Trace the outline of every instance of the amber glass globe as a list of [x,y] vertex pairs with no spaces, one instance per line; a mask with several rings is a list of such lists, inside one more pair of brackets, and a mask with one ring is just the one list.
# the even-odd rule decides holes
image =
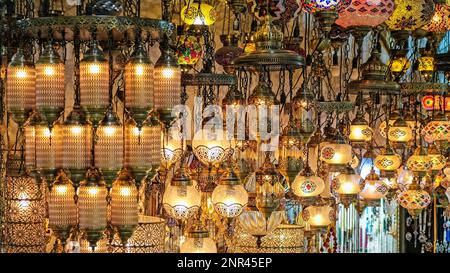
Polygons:
[[234,171],[230,168],[227,172],[224,173],[219,182],[219,185],[216,186],[212,194],[212,201],[216,212],[223,217],[229,218],[233,218],[239,216],[246,205],[248,201],[248,194],[241,182],[239,178]]

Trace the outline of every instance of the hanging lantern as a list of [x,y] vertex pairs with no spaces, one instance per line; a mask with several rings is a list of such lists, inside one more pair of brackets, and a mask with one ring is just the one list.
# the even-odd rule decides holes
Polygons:
[[192,215],[197,212],[200,206],[201,200],[200,192],[196,189],[193,181],[190,177],[185,171],[184,168],[179,168],[172,179],[170,184],[167,188],[164,193],[163,200],[163,206],[166,212],[172,217],[178,220],[185,220]]
[[172,108],[176,105],[180,103],[181,87],[181,69],[173,52],[167,44],[161,44],[161,55],[154,67],[154,107],[157,111],[159,115],[159,119],[168,127],[173,118],[171,115]]
[[413,137],[413,135],[412,131],[410,127],[402,117],[400,117],[389,127],[388,132],[389,136],[389,140],[394,147],[400,147],[404,145],[410,141]]
[[12,113],[13,120],[20,125],[23,125],[27,118],[30,111],[32,111],[35,107],[35,94],[36,72],[33,63],[26,58],[22,49],[19,48],[8,66],[7,71],[6,94],[8,111]]
[[414,179],[408,190],[405,191],[399,194],[397,201],[403,208],[407,209],[409,214],[414,218],[417,218],[421,211],[428,206],[431,202],[431,198],[429,194],[425,191],[420,188],[417,181],[417,177],[414,177]]
[[221,34],[220,39],[224,47],[219,48],[216,52],[214,56],[215,61],[223,67],[225,72],[231,73],[235,70],[232,66],[232,61],[236,58],[240,56],[243,52],[242,48],[238,47],[239,37],[234,34],[222,35]]
[[418,59],[418,70],[423,79],[427,82],[431,81],[435,71],[435,60],[431,51],[432,50],[422,49],[421,51],[421,55]]
[[178,40],[178,44],[176,49],[176,53],[178,60],[178,64],[181,66],[195,66],[201,58],[202,52],[202,47],[197,37],[192,35],[184,34],[179,36]]
[[266,215],[256,210],[250,208],[243,212],[239,217],[239,223],[246,232],[257,238],[257,246],[260,247],[262,242],[261,238],[272,232],[274,230],[280,225],[285,218],[285,211],[275,211],[266,219]]
[[47,126],[47,122],[40,122],[42,123],[35,125],[36,156],[36,168],[45,179],[49,187],[51,186],[55,179],[56,171],[62,167],[62,132],[63,130],[61,125],[57,124],[50,130]]
[[432,16],[430,21],[424,26],[422,28],[428,32],[438,33],[441,34],[445,34],[450,28],[450,22],[449,18],[450,14],[450,5],[449,7],[446,3],[444,4],[436,4],[435,7],[435,11],[433,16]]
[[95,168],[89,168],[86,174],[86,179],[80,183],[78,195],[79,217],[79,226],[81,230],[85,232],[90,247],[94,251],[97,246],[97,242],[103,237],[103,232],[107,226],[107,190],[105,186],[105,183],[102,178],[99,170]]
[[221,216],[227,218],[234,218],[240,215],[243,209],[246,205],[248,201],[248,194],[241,182],[239,178],[230,166],[227,171],[224,173],[219,181],[219,184],[215,188],[212,194],[212,201],[216,212]]
[[55,181],[49,194],[48,206],[49,222],[49,226],[58,237],[64,249],[67,240],[70,234],[71,229],[76,226],[78,222],[77,216],[77,207],[74,199],[76,192],[71,182],[65,174],[65,173],[61,171]]
[[109,105],[109,67],[108,62],[104,57],[102,50],[99,47],[97,42],[93,41],[88,49],[85,53],[83,58],[80,63],[80,99],[81,105],[88,115],[89,120],[96,126],[103,117]]
[[394,0],[382,0],[378,1],[368,0],[357,0],[359,1],[354,1],[347,7],[339,12],[339,17],[336,21],[336,24],[344,28],[372,28],[376,27],[386,21],[393,12],[394,10]]
[[315,97],[313,93],[309,89],[303,86],[296,94],[293,98],[294,112],[294,117],[299,117],[300,131],[302,138],[303,143],[308,143],[311,137],[316,130],[313,120],[315,120],[315,112],[314,108],[315,104]]
[[345,171],[341,173],[333,179],[332,183],[332,187],[339,197],[339,201],[347,208],[352,202],[356,200],[357,195],[361,190],[360,186],[361,180],[361,176],[355,173],[355,171],[352,167],[348,166]]
[[323,232],[327,230],[329,225],[331,225],[335,220],[335,212],[333,208],[327,204],[321,201],[320,200],[317,204],[306,207],[302,212],[302,219],[307,223],[306,229],[313,231]]
[[128,170],[122,170],[117,179],[113,184],[111,191],[111,224],[117,228],[122,243],[125,244],[131,236],[138,223],[138,201],[137,203],[138,192],[134,182]]
[[352,147],[346,143],[343,137],[338,133],[334,138],[333,142],[324,144],[320,151],[320,159],[329,165],[330,171],[338,171],[343,168],[352,161]]
[[426,172],[430,170],[432,167],[432,163],[431,159],[428,155],[428,154],[427,150],[422,146],[417,147],[414,152],[408,159],[406,163],[406,167],[410,170],[413,171],[416,176],[421,177],[425,176]]
[[431,170],[434,176],[446,166],[446,159],[437,148],[436,145],[431,144],[428,148],[428,155],[432,163]]
[[44,49],[39,59],[36,63],[36,108],[40,114],[44,117],[47,122],[49,127],[52,127],[54,122],[57,120],[64,109],[65,95],[64,65],[61,60],[53,45],[50,42]]
[[407,189],[412,182],[414,178],[414,174],[411,170],[405,169],[400,169],[399,172],[397,182],[398,186],[400,186],[400,190],[402,190]]
[[188,25],[194,25],[209,26],[215,23],[216,17],[216,13],[214,7],[206,3],[202,3],[202,1],[196,0],[189,0],[187,5],[182,8],[180,13],[182,21]]
[[396,171],[400,166],[402,162],[402,160],[401,156],[394,152],[395,151],[389,146],[384,149],[383,150],[381,154],[377,155],[374,161],[375,166],[380,170],[382,176],[385,177],[391,177],[395,175]]
[[123,155],[123,128],[117,115],[111,108],[109,108],[97,131],[97,140],[95,144],[95,166],[100,168],[106,182],[107,187],[110,188],[118,173],[122,167]]
[[350,127],[349,142],[353,145],[359,146],[364,145],[372,140],[373,134],[373,132],[368,123],[364,118],[362,112],[358,111],[358,112],[354,120],[351,122]]
[[151,178],[153,172],[155,173],[160,163],[161,145],[161,129],[159,125],[153,126],[145,125],[139,128],[133,121],[129,121],[126,126],[125,131],[125,158],[124,165],[132,169],[132,172],[136,180],[136,184],[139,186],[144,178],[149,174]]
[[314,174],[314,173],[308,164],[302,171],[295,179],[291,186],[291,188],[295,195],[300,196],[302,205],[308,205],[312,203],[316,197],[323,192],[325,188],[325,184],[322,178]]
[[154,96],[153,87],[154,80],[153,79],[153,66],[142,43],[137,43],[136,48],[129,61],[125,66],[124,74],[125,84],[125,106],[131,113],[138,126],[140,128],[148,116],[148,113],[151,109],[153,105],[153,100]]
[[35,173],[36,169],[36,130],[35,126],[42,122],[41,121],[40,118],[38,114],[34,115],[32,115],[31,119],[28,121],[24,129],[25,143],[25,147],[24,145],[25,151],[24,150],[25,163],[26,169],[33,173]]
[[210,237],[209,233],[206,228],[205,229],[199,219],[198,222],[193,225],[188,232],[187,237],[183,244],[181,245],[180,249],[180,253],[217,253],[217,249],[215,241]]
[[264,214],[266,218],[270,217],[271,213],[278,209],[285,195],[284,188],[282,185],[282,176],[275,167],[271,161],[270,152],[266,152],[265,158],[264,162],[260,168],[256,173],[256,206],[260,212]]
[[279,168],[282,174],[289,179],[290,182],[292,182],[301,169],[303,164],[303,162],[301,158],[303,153],[302,154],[301,145],[302,137],[299,129],[294,122],[293,116],[291,116],[288,124],[283,130],[282,134],[280,138],[280,145],[279,164]]
[[406,56],[407,52],[407,49],[402,49],[404,50],[399,50],[392,60],[390,62],[390,70],[394,77],[398,79],[401,76],[406,73],[406,71],[410,68],[411,64],[409,60]]
[[83,178],[87,168],[91,165],[91,150],[92,144],[91,127],[86,119],[86,115],[79,105],[75,105],[65,121],[63,127],[63,136],[62,140],[63,144],[63,148],[62,152],[63,158],[63,167],[69,170],[71,179],[75,187],[77,187]]
[[425,25],[430,20],[434,13],[434,4],[432,0],[395,0],[395,7],[394,11],[391,15],[386,22],[387,26],[392,30],[399,31],[399,30],[406,31],[412,31],[417,29]]
[[[383,137],[386,138],[387,125],[386,120],[383,120],[380,124],[378,128],[378,130]],[[395,121],[400,117],[398,112],[392,112],[389,116],[389,118],[388,122],[389,126],[392,126]]]
[[344,9],[350,5],[351,1],[352,0],[305,0],[302,5],[303,9],[307,12],[315,15],[321,26],[321,28],[325,33],[329,33],[333,24],[338,17],[338,12]]
[[170,136],[172,135],[168,135],[164,134],[160,137],[162,138],[161,143],[162,141],[161,154],[161,162],[163,166],[167,169],[168,169],[181,159],[182,154],[185,149],[186,143],[180,139],[175,139]]
[[450,122],[447,118],[443,112],[439,111],[433,118],[422,130],[422,135],[424,139],[427,143],[434,143],[442,150],[446,149],[447,146],[450,139]]
[[378,206],[381,199],[386,195],[388,191],[388,187],[384,184],[378,175],[372,167],[371,171],[366,177],[364,181],[364,186],[359,195],[367,205]]
[[192,145],[193,151],[195,155],[202,163],[210,168],[218,166],[221,163],[227,160],[233,153],[233,149],[228,147],[230,146],[229,142],[226,138],[226,133],[221,129],[202,129],[197,132],[194,136],[192,141]]

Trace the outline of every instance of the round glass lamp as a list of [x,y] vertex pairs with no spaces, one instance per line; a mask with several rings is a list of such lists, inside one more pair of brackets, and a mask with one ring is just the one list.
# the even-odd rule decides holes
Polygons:
[[188,232],[187,237],[183,244],[181,245],[180,249],[180,253],[217,253],[217,249],[215,241],[210,237],[209,232],[205,229],[201,223],[194,223]]
[[291,188],[295,195],[301,198],[301,203],[304,205],[308,205],[318,196],[322,193],[325,188],[325,184],[322,178],[314,174],[311,168],[307,165],[300,173],[295,179],[291,186]]
[[397,170],[400,166],[402,162],[402,160],[401,156],[396,153],[395,152],[395,151],[389,146],[382,150],[382,153],[376,156],[374,161],[375,167],[379,169],[383,177],[390,177],[395,176]]
[[423,209],[427,207],[431,202],[431,196],[426,191],[422,190],[418,184],[416,176],[414,179],[408,190],[401,192],[398,196],[397,201],[399,205],[408,210],[408,212],[412,217],[416,219]]
[[425,125],[422,130],[422,135],[424,139],[427,143],[435,143],[441,150],[446,148],[450,139],[450,122],[443,112],[439,111],[439,112],[435,114],[432,120]]
[[446,166],[446,159],[437,148],[436,145],[432,144],[428,147],[428,155],[430,159],[432,164],[431,169],[433,175],[435,175],[440,171]]
[[322,204],[318,204],[309,206],[303,209],[302,214],[303,220],[307,223],[306,229],[313,231],[326,231],[329,225],[331,225],[335,220],[335,212],[333,208],[328,205],[323,203]]
[[422,146],[419,146],[419,147],[415,149],[414,154],[410,156],[406,162],[406,166],[409,170],[413,171],[416,176],[421,177],[425,176],[427,171],[429,171],[432,167],[432,163],[431,158],[428,154],[427,150]]
[[365,120],[362,112],[358,111],[358,112],[354,120],[351,122],[350,127],[349,140],[352,145],[359,146],[364,145],[372,140],[373,135],[373,131],[366,120]]
[[187,5],[182,8],[180,13],[182,21],[188,25],[195,25],[208,26],[213,25],[216,19],[216,15],[214,7],[202,1],[196,0],[189,0]]
[[230,146],[229,142],[226,138],[226,133],[221,129],[203,129],[196,132],[192,141],[192,146],[195,156],[205,165],[209,167],[216,167],[221,163],[225,161],[233,154],[233,150]]
[[320,151],[320,160],[321,160],[328,164],[330,171],[337,171],[342,170],[345,166],[351,162],[353,158],[352,155],[352,146],[346,143],[343,137],[338,133],[335,138],[332,142],[325,143],[322,147]]
[[347,207],[354,201],[356,200],[357,195],[361,190],[360,186],[361,180],[361,176],[357,174],[354,169],[348,166],[345,171],[341,173],[332,181],[333,185],[332,186],[335,191],[339,197],[339,201]]
[[404,145],[410,141],[413,137],[413,133],[411,128],[410,127],[402,117],[399,117],[389,128],[388,132],[389,136],[389,140],[394,146],[395,147],[400,147]]
[[246,190],[241,183],[239,178],[230,166],[227,171],[223,174],[219,181],[219,185],[216,186],[212,194],[212,200],[214,207],[215,211],[221,216],[227,218],[235,218],[241,214],[248,201],[248,194]]
[[386,195],[388,191],[388,187],[384,184],[378,175],[373,168],[370,172],[366,177],[364,181],[364,186],[359,195],[363,200],[363,201],[369,205],[376,206],[378,206],[381,199]]

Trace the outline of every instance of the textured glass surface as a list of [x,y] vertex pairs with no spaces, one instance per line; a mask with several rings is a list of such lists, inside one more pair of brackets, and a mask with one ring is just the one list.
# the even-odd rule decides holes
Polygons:
[[25,140],[25,163],[28,170],[32,170],[35,169],[35,157],[36,153],[35,138],[35,127],[33,126],[27,126],[24,128]]
[[121,125],[117,126],[100,126],[97,132],[98,141],[95,145],[95,163],[98,168],[106,170],[109,169],[119,169],[122,167],[123,155],[123,128]]
[[109,104],[109,68],[107,62],[80,62],[80,102],[83,107],[103,107],[106,109]]
[[35,94],[36,72],[34,67],[22,66],[9,66],[7,72],[7,83],[6,87],[7,95],[7,104],[9,109],[33,109],[35,106]]
[[129,185],[121,185],[118,181],[113,184],[111,192],[111,223],[116,226],[134,226],[138,224],[138,211],[137,194],[137,190],[135,185],[130,183]]
[[64,70],[64,64],[61,63],[57,64],[44,64],[36,63],[36,106],[38,110],[45,109],[49,107],[53,107],[64,108],[65,91]]
[[153,82],[154,84],[153,75],[154,77],[152,64],[147,64],[143,63],[139,64],[130,63],[126,65],[124,74],[125,78],[125,87],[126,93],[125,97],[126,101],[126,107],[130,107],[151,108],[153,105]]
[[79,224],[81,229],[102,229],[106,228],[107,220],[107,202],[106,198],[107,194],[107,190],[106,187],[93,186],[81,185],[78,192],[79,197],[78,201],[79,209]]
[[160,165],[161,147],[161,131],[160,126],[143,126],[140,131],[134,124],[129,124],[126,126],[125,137],[125,166],[129,166],[133,168],[145,169],[147,170],[156,165]]
[[73,226],[77,224],[77,208],[74,200],[75,192],[74,187],[69,183],[65,184],[57,184],[53,185],[52,189],[49,194],[48,206],[49,218],[49,223],[50,227],[56,229],[60,228],[65,229],[65,228]]
[[62,166],[62,128],[60,125],[56,125],[52,128],[51,132],[48,127],[43,125],[35,126],[36,130],[36,167],[39,169],[54,169],[58,168]]
[[156,67],[154,70],[154,84],[155,108],[160,109],[169,109],[176,105],[180,104],[181,86],[181,69],[178,67]]
[[63,164],[64,168],[73,169],[84,169],[90,166],[91,141],[91,127],[88,125],[63,125]]

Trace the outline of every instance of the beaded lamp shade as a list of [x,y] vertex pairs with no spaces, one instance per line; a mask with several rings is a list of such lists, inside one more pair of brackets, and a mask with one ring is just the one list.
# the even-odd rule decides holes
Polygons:
[[62,137],[63,129],[61,125],[57,124],[51,130],[48,128],[46,123],[35,126],[36,155],[36,168],[42,174],[49,184],[53,183],[54,177],[56,174],[56,170],[62,167]]
[[139,216],[139,223],[132,235],[127,241],[124,247],[118,235],[115,235],[110,245],[112,253],[164,253],[165,233],[165,227],[166,223],[164,219],[156,217],[148,216]]
[[71,228],[77,226],[77,207],[74,200],[75,190],[70,181],[63,172],[61,172],[54,183],[49,194],[48,206],[49,222],[50,228],[57,234],[64,245]]
[[409,189],[403,192],[398,195],[397,201],[399,205],[408,210],[409,214],[414,218],[416,218],[422,209],[426,208],[431,202],[431,196],[425,191],[419,188],[417,184],[413,182]]
[[145,125],[140,128],[138,128],[134,122],[131,121],[127,123],[125,130],[125,160],[124,165],[131,168],[136,179],[136,183],[140,183],[149,170],[156,170],[160,163],[160,158],[161,142],[160,138],[161,134],[161,129],[159,125],[155,126],[151,126]]
[[97,42],[93,42],[90,48],[85,53],[83,58],[80,63],[80,101],[82,106],[86,111],[91,122],[98,123],[101,119],[109,104],[109,68],[108,61],[104,58],[102,50],[98,46]]
[[40,114],[44,116],[50,126],[52,125],[64,109],[65,90],[64,71],[64,65],[52,44],[45,45],[45,47],[39,59],[36,64],[36,108]]
[[391,30],[405,30],[412,31],[417,29],[421,27],[427,23],[432,17],[434,13],[434,2],[431,0],[395,0],[395,8],[393,14],[387,19],[386,23]]
[[235,232],[236,248],[236,253],[301,253],[303,249],[303,227],[296,225],[291,225],[281,224],[269,234],[261,239],[261,245],[258,247],[256,238],[246,232]]
[[7,75],[6,94],[8,111],[12,113],[14,120],[19,123],[24,123],[27,117],[28,112],[35,108],[35,94],[36,72],[33,64],[26,59],[22,49],[18,49],[17,53],[12,58],[11,62],[8,66],[7,71]]
[[178,65],[190,65],[194,66],[199,60],[202,54],[202,47],[199,42],[197,37],[188,35],[183,35],[179,37],[179,42],[176,50],[176,54],[178,59]]
[[102,238],[102,234],[107,225],[107,189],[98,169],[90,168],[86,174],[86,180],[82,181],[79,190],[78,195],[79,217],[79,226],[82,231],[84,231],[91,247],[95,247],[98,241]]
[[46,212],[45,205],[45,188],[43,183],[39,183],[32,177],[19,172],[20,160],[8,158],[7,174],[5,180],[5,190],[4,195],[5,205],[4,228],[3,232],[4,238],[3,244],[4,250],[8,253],[28,253],[45,252],[46,241],[45,232],[45,216]]
[[154,96],[153,83],[153,65],[150,60],[147,53],[144,48],[142,43],[138,43],[136,48],[128,63],[126,64],[124,72],[126,94],[125,95],[125,102],[126,108],[130,110],[136,122],[141,125],[147,117],[149,111],[153,105]]
[[313,13],[323,11],[334,10],[339,11],[344,9],[351,4],[351,0],[305,0],[303,3],[303,8],[306,12],[311,13]]
[[387,20],[394,10],[394,0],[353,0],[350,5],[346,8],[339,12],[339,18],[336,20],[336,24],[340,26],[345,28],[356,27],[375,27]]
[[443,33],[450,29],[450,7],[446,4],[436,4],[435,8],[435,12],[430,21],[425,26],[421,27],[428,32]]

